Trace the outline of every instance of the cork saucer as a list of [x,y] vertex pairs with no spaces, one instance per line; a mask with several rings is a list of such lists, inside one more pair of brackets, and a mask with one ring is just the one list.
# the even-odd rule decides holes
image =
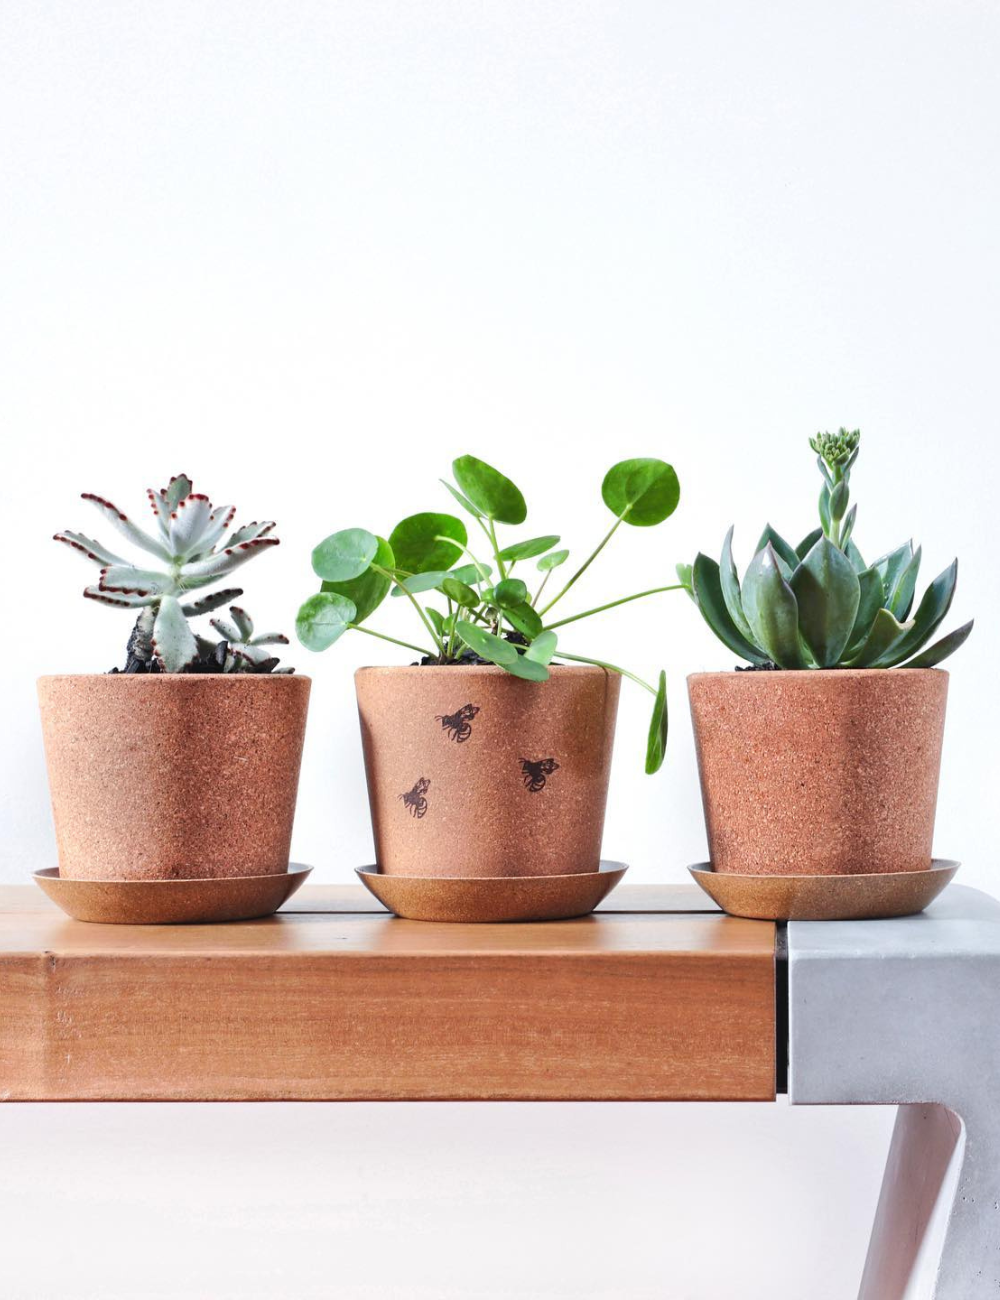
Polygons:
[[149,925],[240,921],[271,915],[298,889],[312,869],[292,862],[287,872],[264,876],[197,879],[118,881],[77,880],[61,877],[57,868],[38,870],[32,876],[45,893],[68,915],[76,920],[95,923]]
[[928,906],[952,880],[960,864],[956,861],[934,859],[928,870],[907,872],[842,875],[749,875],[715,872],[710,862],[689,867],[692,878],[725,912],[738,917],[776,921],[881,919],[914,915]]
[[624,876],[627,866],[621,863],[602,861],[597,872],[553,876],[461,878],[455,877],[418,877],[381,874],[375,866],[355,869],[358,877],[374,896],[399,917],[413,920],[466,923],[520,922],[568,919],[588,915],[605,898]]

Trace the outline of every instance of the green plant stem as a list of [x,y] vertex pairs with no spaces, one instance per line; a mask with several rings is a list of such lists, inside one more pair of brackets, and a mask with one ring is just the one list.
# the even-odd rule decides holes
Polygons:
[[500,556],[500,550],[496,534],[495,524],[492,518],[489,521],[488,535],[492,545],[494,558],[496,561],[501,579],[506,579],[507,575],[507,571],[504,563]]
[[486,572],[483,565],[472,552],[468,546],[460,546],[464,554],[467,555],[477,570],[480,582],[489,582],[489,576]]
[[398,583],[393,573],[373,563],[370,569],[381,574],[397,584],[409,600],[418,614],[425,628],[431,637],[433,642],[443,657],[445,653],[444,644],[437,634],[414,595],[402,584]]
[[614,672],[635,682],[656,697],[658,692],[656,688],[634,674],[618,666],[600,660],[571,654],[558,648],[554,657],[598,666]]
[[681,583],[647,590],[618,600],[616,600],[590,610],[571,616],[550,624],[546,625],[546,630],[553,630],[567,624],[644,597],[658,593],[685,589]]
[[543,610],[538,611],[540,615],[544,615],[551,608],[563,597],[583,574],[608,543],[622,522],[622,518],[620,516],[606,535],[591,554],[552,600],[547,604]]
[[364,626],[353,623],[348,626],[353,630],[360,632],[417,652],[427,657],[433,657],[433,653],[423,648],[387,635],[373,630]]
[[538,603],[549,579],[554,570],[548,569],[532,602],[533,607],[537,608]]

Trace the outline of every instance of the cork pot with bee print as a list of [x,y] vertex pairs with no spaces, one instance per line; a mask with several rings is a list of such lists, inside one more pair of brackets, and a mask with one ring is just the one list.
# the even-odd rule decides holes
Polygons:
[[425,877],[499,877],[563,875],[598,871],[621,677],[596,666],[553,666],[546,682],[523,681],[492,665],[426,666],[360,668],[355,677],[377,864],[381,873]]

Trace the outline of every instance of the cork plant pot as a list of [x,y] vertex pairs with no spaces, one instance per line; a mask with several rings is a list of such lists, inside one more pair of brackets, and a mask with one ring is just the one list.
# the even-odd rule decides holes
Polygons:
[[310,684],[308,677],[279,675],[117,675],[43,676],[38,689],[61,875],[70,879],[123,881],[264,876],[287,871]]
[[493,666],[363,667],[355,677],[377,863],[382,873],[423,877],[499,877],[559,875],[598,871],[621,677],[592,666],[554,666],[546,683],[522,681]]
[[935,669],[755,671],[694,674],[688,681],[709,849],[714,871],[750,875],[834,875],[920,871],[930,868],[948,680],[947,672]]

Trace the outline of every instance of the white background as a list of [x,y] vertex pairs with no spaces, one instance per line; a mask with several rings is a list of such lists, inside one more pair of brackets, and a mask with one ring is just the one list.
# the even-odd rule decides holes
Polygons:
[[[923,542],[928,580],[958,554],[962,568],[952,624],[977,616],[975,636],[954,660],[936,850],[963,859],[965,881],[997,889],[997,425],[1000,10],[984,0],[914,3],[387,3],[7,3],[0,10],[3,505],[8,557],[0,878],[16,882],[55,860],[32,679],[47,671],[102,671],[121,659],[129,617],[81,600],[86,564],[48,539],[65,526],[114,538],[77,494],[94,490],[142,517],[145,490],[181,470],[243,519],[275,517],[283,544],[241,572],[256,621],[290,631],[299,601],[313,589],[308,552],[329,531],[358,524],[386,534],[403,514],[449,506],[437,477],[464,451],[492,460],[524,488],[529,534],[557,531],[579,559],[611,522],[598,491],[605,469],[622,456],[659,455],[675,464],[683,487],[679,512],[658,530],[623,529],[578,589],[588,605],[665,581],[700,548],[716,555],[731,521],[742,561],[767,518],[795,540],[812,527],[818,477],[805,439],[817,429],[860,425],[865,440],[853,483],[860,547],[871,558],[912,534]],[[749,1107],[366,1107],[18,1107],[0,1113],[0,1292],[10,1300],[56,1297],[653,1297],[748,1300],[774,1294],[776,1259],[811,1300],[841,1300],[856,1284],[888,1130],[886,1114]],[[706,852],[682,679],[733,662],[676,592],[578,626],[563,645],[669,678],[673,728],[666,768],[654,779],[640,772],[648,697],[625,683],[605,846],[640,881],[677,879]],[[294,851],[331,882],[372,857],[350,673],[359,663],[396,661],[391,647],[356,634],[317,659],[292,646],[288,658],[315,678]],[[408,639],[417,629],[396,602],[375,625]]]

